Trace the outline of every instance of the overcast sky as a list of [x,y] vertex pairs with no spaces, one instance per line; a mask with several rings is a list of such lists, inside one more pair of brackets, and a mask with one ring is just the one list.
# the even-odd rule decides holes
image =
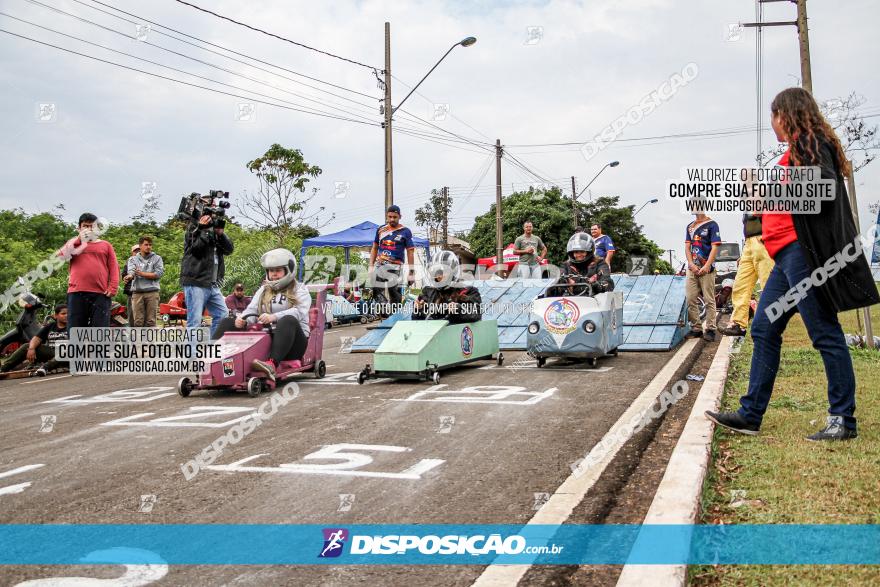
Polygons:
[[[720,129],[743,129],[743,133],[709,137],[616,142],[588,161],[577,147],[513,147],[506,149],[536,173],[560,184],[568,195],[573,174],[582,187],[607,161],[621,160],[592,183],[592,195],[618,195],[624,204],[640,205],[663,192],[666,180],[677,177],[681,167],[749,164],[756,152],[756,122],[755,29],[744,29],[739,41],[728,41],[728,24],[755,20],[755,3],[744,0],[717,2],[647,0],[518,2],[406,1],[320,2],[195,0],[211,10],[299,42],[379,68],[384,65],[384,21],[392,23],[392,73],[405,83],[414,84],[454,42],[471,35],[479,39],[473,47],[457,47],[402,108],[430,122],[435,104],[449,104],[449,117],[431,123],[474,141],[518,145],[587,141],[688,63],[697,64],[698,76],[641,121],[626,128],[620,140]],[[70,220],[86,208],[113,221],[124,221],[142,206],[142,182],[157,182],[163,217],[175,211],[181,195],[216,188],[230,191],[234,199],[257,184],[244,165],[276,142],[302,150],[307,161],[323,168],[314,202],[336,216],[323,233],[383,217],[383,131],[376,126],[326,118],[257,103],[251,121],[236,120],[243,99],[190,87],[88,59],[0,33],[0,160],[0,207],[44,211],[63,201]],[[45,4],[134,37],[142,18],[264,61],[261,71],[158,34],[171,31],[154,26],[142,43],[25,0],[0,0],[3,13],[213,80],[245,88],[237,90],[137,60],[2,16],[0,28],[82,53],[257,100],[257,92],[285,100],[289,107],[307,106],[376,125],[381,91],[371,70],[274,39],[169,0],[151,2],[39,0]],[[814,95],[821,101],[855,92],[865,97],[864,115],[880,113],[880,79],[864,64],[877,60],[876,30],[880,8],[873,0],[850,1],[844,11],[836,1],[812,0],[808,2]],[[445,145],[397,133],[394,138],[395,199],[408,221],[433,187],[453,186],[453,229],[470,228],[475,215],[485,212],[494,198],[494,164],[476,185],[490,161],[490,153],[470,144]],[[799,82],[800,68],[795,27],[773,27],[764,32],[763,120],[769,127],[768,106],[776,92]],[[681,255],[685,218],[673,202],[663,198],[636,217],[650,238]],[[869,223],[868,203],[879,201],[880,162],[857,174],[861,220]],[[505,193],[538,182],[505,161],[502,176]],[[794,20],[795,5],[783,2],[766,5],[764,20]],[[741,225],[736,216],[718,216],[724,240],[740,240]],[[394,119],[402,127],[443,134],[399,111]],[[151,43],[229,70],[222,71],[146,44]],[[395,79],[392,86],[395,106],[409,89]],[[343,87],[338,89],[272,67],[277,66]],[[40,104],[55,104],[47,122],[39,120]],[[336,181],[351,184],[344,197],[336,198]],[[763,146],[775,146],[775,137],[767,130]],[[112,11],[107,5],[127,11],[136,18]],[[92,5],[126,20],[90,9]]]

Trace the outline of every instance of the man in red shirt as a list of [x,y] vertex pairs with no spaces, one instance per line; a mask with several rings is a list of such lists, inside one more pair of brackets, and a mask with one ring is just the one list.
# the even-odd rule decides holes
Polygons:
[[119,283],[119,272],[115,251],[110,243],[100,239],[97,223],[98,219],[95,215],[87,212],[80,215],[78,223],[79,236],[71,239],[56,253],[70,262],[70,271],[67,301],[68,307],[68,329],[72,327],[109,327],[110,311],[111,298],[116,294]]

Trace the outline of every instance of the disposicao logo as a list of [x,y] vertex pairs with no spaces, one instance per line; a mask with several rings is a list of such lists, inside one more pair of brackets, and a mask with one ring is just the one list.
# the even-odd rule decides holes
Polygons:
[[323,547],[318,558],[329,558],[338,557],[342,554],[344,545],[349,536],[348,530],[343,528],[326,528],[322,530],[324,537]]

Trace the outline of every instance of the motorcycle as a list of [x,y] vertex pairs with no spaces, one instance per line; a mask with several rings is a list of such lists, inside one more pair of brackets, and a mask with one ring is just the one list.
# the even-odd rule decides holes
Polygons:
[[23,309],[17,319],[14,327],[0,338],[0,356],[6,356],[12,353],[22,344],[27,344],[40,329],[41,325],[37,315],[38,311],[45,307],[41,300],[34,294],[27,292],[23,292],[18,297],[18,305]]

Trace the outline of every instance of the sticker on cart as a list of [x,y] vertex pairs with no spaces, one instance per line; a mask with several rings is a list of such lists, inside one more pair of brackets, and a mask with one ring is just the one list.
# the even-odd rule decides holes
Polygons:
[[460,343],[462,354],[466,357],[468,357],[472,354],[474,345],[474,335],[472,329],[468,326],[464,326],[461,332],[460,339]]
[[354,444],[342,443],[323,446],[320,450],[302,457],[302,461],[337,461],[326,463],[287,463],[274,466],[257,466],[245,464],[268,455],[264,454],[254,455],[227,465],[209,465],[203,469],[226,472],[267,473],[280,474],[305,474],[414,480],[420,480],[424,474],[444,463],[443,459],[422,459],[399,472],[371,470],[363,469],[373,463],[374,455],[364,453],[399,454],[412,452],[411,448],[397,446]]
[[575,330],[580,313],[576,304],[566,298],[562,298],[551,303],[544,312],[544,320],[548,331],[553,334],[560,335],[566,335]]
[[222,360],[222,367],[224,376],[229,377],[233,376],[235,374],[234,363],[234,358],[226,358]]

